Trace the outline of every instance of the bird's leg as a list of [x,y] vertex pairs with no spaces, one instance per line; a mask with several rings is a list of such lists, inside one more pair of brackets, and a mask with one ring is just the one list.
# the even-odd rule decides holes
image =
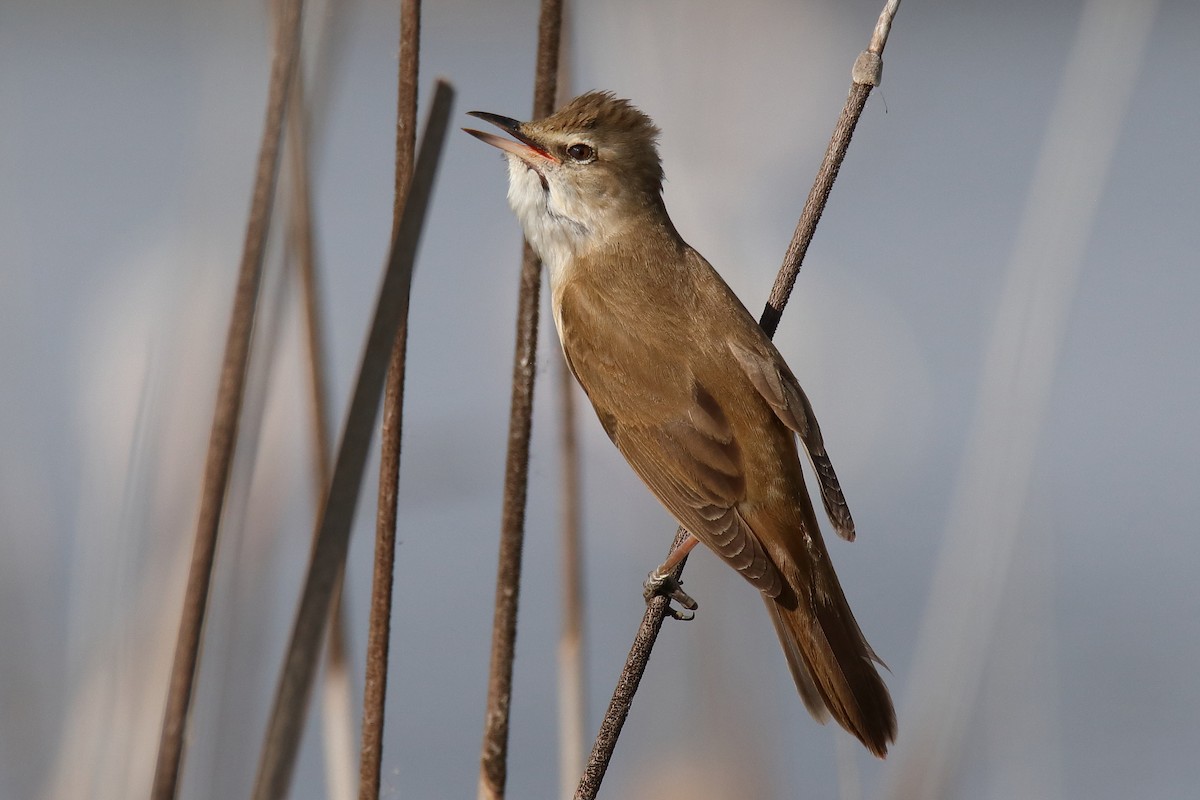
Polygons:
[[663,595],[670,601],[678,602],[686,611],[677,610],[668,603],[667,612],[674,619],[691,620],[698,605],[692,597],[682,590],[681,581],[673,577],[671,573],[699,542],[697,538],[689,532],[679,547],[672,551],[661,565],[649,573],[644,585],[644,597],[647,603],[651,602],[655,596]]

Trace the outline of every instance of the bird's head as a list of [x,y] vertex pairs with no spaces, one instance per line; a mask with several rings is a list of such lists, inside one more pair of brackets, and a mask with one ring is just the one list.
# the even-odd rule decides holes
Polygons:
[[592,92],[579,96],[550,116],[527,123],[487,112],[469,112],[473,116],[488,121],[509,134],[512,138],[466,128],[467,132],[505,152],[509,163],[509,202],[520,220],[530,243],[552,268],[555,257],[564,257],[622,232],[623,226],[636,220],[643,214],[660,212],[663,174],[656,143],[659,131],[650,118],[629,103],[606,92]]

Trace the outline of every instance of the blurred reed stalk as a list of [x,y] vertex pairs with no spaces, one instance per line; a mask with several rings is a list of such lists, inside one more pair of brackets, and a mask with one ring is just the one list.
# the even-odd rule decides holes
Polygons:
[[286,796],[305,719],[306,706],[337,575],[344,568],[350,531],[394,341],[408,306],[402,301],[408,295],[416,253],[445,136],[454,91],[447,82],[437,83],[402,217],[394,235],[350,403],[318,535],[312,551],[310,562],[263,746],[253,797],[257,800],[273,800]]
[[[505,794],[509,721],[523,542],[538,323],[541,263],[527,242],[524,247],[520,279],[508,442],[487,699],[478,791],[479,800],[500,800]],[[557,91],[557,75],[561,37],[562,0],[542,0],[539,19],[533,111],[535,119],[552,113]]]
[[581,487],[574,390],[574,379],[565,362],[560,360],[557,370],[560,401],[561,489],[561,565],[562,617],[558,654],[558,695],[560,796],[570,797],[582,765],[586,732],[586,684],[584,618],[584,584]]
[[[840,115],[759,323],[769,337],[773,336],[795,283],[806,252],[825,206],[856,126],[872,89],[880,83],[882,72],[882,54],[900,0],[889,0],[880,15],[868,47],[856,60],[852,70],[852,82],[846,102]],[[575,795],[576,800],[593,800],[597,795],[665,617],[669,610],[667,598],[658,595],[649,603],[620,676]],[[687,538],[687,532],[680,526],[668,554],[673,554]],[[672,577],[678,580],[686,563],[685,557],[672,572]]]
[[1017,233],[986,350],[974,418],[920,632],[906,702],[910,718],[907,744],[896,752],[887,795],[893,798],[942,798],[956,795],[965,737],[994,644],[1011,571],[1034,569],[1015,561],[1047,407],[1066,325],[1073,305],[1088,240],[1156,12],[1157,3],[1126,3],[1119,0],[1090,0],[1082,7],[1075,42],[1066,61]]
[[586,719],[586,673],[584,663],[584,591],[580,467],[575,410],[574,379],[564,361],[560,360],[557,371],[559,380],[561,463],[562,474],[561,553],[562,622],[558,653],[559,748],[560,796],[570,797],[579,771],[582,767]]
[[258,156],[255,182],[224,356],[206,463],[194,546],[171,673],[151,795],[154,800],[169,800],[177,795],[183,754],[183,742],[189,715],[218,534],[236,441],[267,235],[277,180],[284,114],[291,80],[299,60],[302,0],[281,0],[270,75],[265,123]]
[[[311,194],[310,148],[304,70],[299,67],[292,82],[286,122],[286,148],[291,192],[287,239],[292,250],[291,260],[299,275],[312,416],[313,470],[314,496],[322,499],[332,476],[331,443],[322,319],[320,314]],[[353,795],[353,739],[352,694],[347,653],[346,623],[340,575],[330,614],[330,632],[327,644],[327,659],[322,688],[325,772],[328,797],[332,800],[349,800]]]
[[[562,615],[558,654],[558,729],[560,798],[571,798],[583,763],[587,737],[586,644],[584,613],[584,569],[582,495],[576,410],[577,398],[575,383],[564,358],[558,358],[556,366],[560,411],[561,515],[560,519]],[[572,96],[570,58],[560,55],[555,105],[564,105]],[[560,39],[571,42],[571,10],[568,5],[562,12]]]
[[[385,715],[397,516],[397,501],[400,465],[409,292],[401,299],[404,309],[392,349],[384,397],[375,549],[367,649],[360,759],[359,800],[372,800],[379,796],[383,730]],[[393,222],[393,237],[399,229],[413,172],[417,110],[417,86],[419,62],[420,0],[402,0],[401,8]]]

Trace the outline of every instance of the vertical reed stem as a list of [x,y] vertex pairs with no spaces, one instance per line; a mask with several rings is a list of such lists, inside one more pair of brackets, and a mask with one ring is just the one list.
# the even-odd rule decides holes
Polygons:
[[[482,800],[499,800],[504,797],[507,774],[508,735],[524,526],[540,293],[540,262],[526,242],[523,253],[518,304],[517,337],[514,358],[509,434],[497,575],[493,633],[478,797]],[[538,118],[552,113],[556,90],[561,32],[562,0],[543,0],[540,11],[533,115]]]
[[[365,677],[359,792],[360,800],[373,800],[379,796],[388,671],[388,655],[393,586],[407,337],[407,316],[406,312],[393,344],[385,391],[381,440],[381,454],[374,565]],[[401,7],[393,230],[398,230],[412,176],[415,142],[419,56],[420,0],[402,0]],[[407,295],[402,302],[408,306]]]
[[274,197],[288,88],[299,58],[302,0],[282,0],[279,6],[264,125],[240,268],[226,344],[209,444],[194,546],[169,684],[151,797],[155,800],[170,800],[178,795],[185,736],[199,657],[199,650],[222,511],[234,454],[268,229]]

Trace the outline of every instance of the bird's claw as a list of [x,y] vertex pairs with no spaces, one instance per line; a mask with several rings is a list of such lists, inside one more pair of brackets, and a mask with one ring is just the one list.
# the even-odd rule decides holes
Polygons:
[[[643,586],[644,601],[648,604],[657,596],[667,597],[666,613],[673,619],[687,621],[694,618],[694,612],[698,607],[698,603],[681,588],[681,581],[668,574],[660,574],[657,570],[650,573]],[[684,610],[678,609],[671,602],[677,602]]]

